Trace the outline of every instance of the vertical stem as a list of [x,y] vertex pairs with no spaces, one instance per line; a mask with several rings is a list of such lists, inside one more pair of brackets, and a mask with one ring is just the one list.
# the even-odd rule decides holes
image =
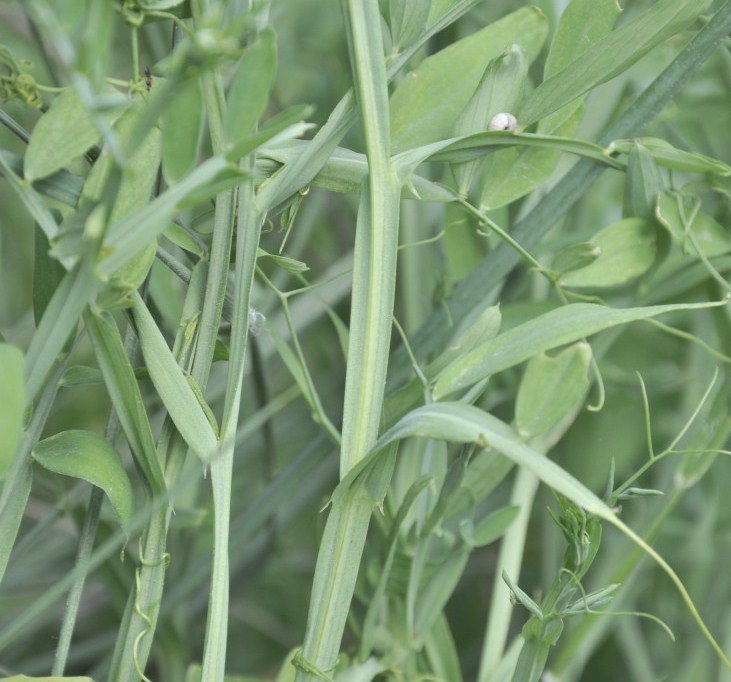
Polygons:
[[[363,125],[369,168],[368,180],[362,191],[357,220],[348,359],[346,374],[340,472],[342,478],[367,454],[377,437],[384,394],[395,290],[400,184],[391,164],[387,82],[378,3],[368,0],[343,0],[357,103]],[[297,682],[312,682],[323,677],[336,662],[369,524],[373,501],[363,490],[347,490],[335,504],[328,519],[318,557],[303,649],[295,659]]]
[[[211,481],[214,499],[215,538],[211,586],[203,661],[203,680],[223,681],[225,670],[229,590],[228,552],[232,469],[248,336],[249,310],[262,218],[254,204],[254,179],[249,179],[239,188],[235,284],[231,339],[230,360],[224,403],[224,411],[221,428],[221,446],[219,454],[211,463]],[[241,165],[253,175],[253,158],[249,158]]]
[[379,11],[374,3],[363,0],[349,0],[345,3],[348,34],[357,99],[363,125],[369,169],[366,187],[363,191],[357,220],[351,311],[348,364],[346,375],[340,472],[342,478],[363,458],[377,438],[384,392],[395,290],[400,186],[390,160],[390,146],[387,79],[383,54]]

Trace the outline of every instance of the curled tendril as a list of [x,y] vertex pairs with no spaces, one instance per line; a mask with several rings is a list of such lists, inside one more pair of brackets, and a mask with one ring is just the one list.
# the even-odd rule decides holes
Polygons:
[[[133,646],[133,659],[136,673],[143,682],[151,682],[145,675],[139,663],[139,656],[138,658],[139,647],[143,639],[152,628],[152,620],[150,616],[143,611],[140,601],[140,581],[141,571],[139,567],[135,572],[135,612],[142,620],[146,625],[135,638]],[[166,569],[170,561],[170,555],[166,552],[156,561],[152,562],[144,559],[141,544],[138,545],[139,551],[139,559],[140,567],[155,567],[161,565]]]
[[144,7],[136,0],[123,0],[120,10],[122,17],[127,24],[134,27],[139,27],[144,22],[146,11]]
[[4,46],[0,46],[0,98],[4,101],[19,100],[31,108],[41,108],[44,102],[38,92],[38,86],[34,78],[26,72],[33,65],[29,61],[16,59],[10,50]]

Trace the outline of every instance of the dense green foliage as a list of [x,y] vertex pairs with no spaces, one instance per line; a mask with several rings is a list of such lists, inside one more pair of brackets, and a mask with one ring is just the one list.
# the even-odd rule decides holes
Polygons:
[[310,0],[29,0],[0,6],[0,673],[3,679],[275,682],[463,682],[731,680],[731,598],[728,440],[731,435],[731,284],[731,52],[731,0],[607,0],[343,0],[339,3]]

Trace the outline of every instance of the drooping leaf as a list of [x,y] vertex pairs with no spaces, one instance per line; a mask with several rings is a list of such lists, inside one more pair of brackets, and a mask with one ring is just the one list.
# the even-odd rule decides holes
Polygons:
[[134,509],[134,497],[131,484],[121,463],[118,453],[104,438],[90,431],[76,430],[68,430],[54,435],[39,442],[33,449],[32,456],[43,467],[56,473],[84,480],[102,489],[105,493],[119,518],[122,528],[126,530],[129,526]]

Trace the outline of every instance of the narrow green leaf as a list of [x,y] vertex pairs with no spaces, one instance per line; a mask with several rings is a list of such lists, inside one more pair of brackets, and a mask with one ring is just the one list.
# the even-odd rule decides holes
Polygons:
[[257,248],[257,258],[265,258],[270,260],[284,271],[293,274],[299,274],[310,270],[306,263],[295,259],[275,254],[271,254],[260,248]]
[[731,166],[717,159],[695,152],[690,152],[678,149],[665,140],[656,138],[643,137],[632,140],[615,140],[607,147],[607,153],[630,153],[635,145],[641,145],[652,157],[659,166],[685,172],[705,174],[709,173],[725,177],[731,176]]
[[[69,87],[55,99],[46,113],[40,118],[33,131],[26,152],[24,162],[24,176],[27,181],[33,181],[45,177],[58,170],[80,156],[100,141],[101,135],[90,112],[85,106],[75,88]],[[109,87],[100,96],[112,97],[119,104],[105,115],[105,119],[110,123],[123,112],[119,102],[121,97],[117,91]]]
[[586,342],[580,342],[571,346],[554,356],[549,356],[543,353],[536,355],[528,362],[520,384],[516,400],[515,417],[516,428],[521,438],[528,440],[559,430],[558,434],[552,433],[551,441],[555,441],[561,435],[562,425],[571,420],[582,403],[589,387],[588,371],[591,363],[591,348]]
[[197,158],[201,135],[203,118],[203,104],[199,81],[194,78],[180,84],[178,92],[163,113],[162,124],[162,169],[167,184],[174,184],[192,170]]
[[632,146],[628,156],[628,165],[625,180],[625,186],[623,210],[623,217],[627,218],[634,217],[649,221],[653,220],[659,194],[663,191],[665,184],[658,168],[650,152],[642,145],[637,143]]
[[437,619],[431,631],[424,644],[424,651],[431,667],[437,677],[452,682],[462,682],[463,679],[456,645],[446,617],[442,612]]
[[87,312],[84,319],[104,381],[106,388],[130,446],[136,464],[145,482],[155,494],[166,491],[166,483],[149,422],[137,381],[125,351],[117,326],[108,314],[98,314]]
[[626,70],[651,49],[689,25],[709,7],[710,0],[659,0],[633,20],[608,34],[577,59],[553,76],[547,79],[524,101],[517,116],[521,125],[528,126],[574,100],[596,86],[613,78]]
[[84,480],[102,489],[108,498],[119,518],[122,527],[127,533],[134,509],[134,497],[131,484],[115,449],[100,436],[92,432],[80,430],[69,430],[54,435],[39,442],[32,451],[32,456],[41,466],[56,473]]
[[673,311],[700,309],[722,305],[726,305],[726,301],[708,303],[664,305],[623,309],[615,309],[595,304],[577,303],[560,307],[509,330],[480,346],[448,366],[438,377],[433,393],[437,400],[454,392],[472,385],[493,374],[528,359],[537,353],[576,341],[611,327]]
[[598,145],[577,139],[534,134],[497,131],[469,135],[459,138],[448,138],[435,143],[408,150],[394,157],[394,164],[401,178],[406,177],[422,163],[428,160],[453,163],[466,161],[483,156],[486,153],[504,146],[520,146],[541,148],[570,153],[585,157],[617,169],[624,169],[624,164],[606,154],[605,150]]
[[26,355],[25,375],[26,379],[26,404],[30,404],[35,398],[52,367],[77,326],[82,313],[87,304],[96,284],[93,274],[85,263],[80,263],[66,274],[51,299],[32,339]]
[[38,192],[37,192],[20,178],[10,164],[10,159],[6,152],[0,152],[0,170],[10,186],[23,203],[28,212],[44,232],[49,240],[55,238],[58,232],[58,225],[51,212],[45,204]]
[[573,287],[610,287],[624,284],[638,277],[648,271],[655,260],[657,249],[656,241],[657,231],[655,223],[637,218],[626,218],[604,228],[592,238],[591,244],[599,250],[599,256],[587,266],[567,272],[561,279],[561,285]]
[[214,455],[218,446],[218,441],[207,415],[199,402],[199,398],[191,387],[181,368],[177,363],[163,336],[139,295],[135,293],[133,297],[132,313],[137,330],[144,359],[154,385],[176,427],[189,446],[204,463]]
[[449,136],[455,121],[474,93],[485,71],[486,65],[514,43],[525,51],[529,63],[537,56],[547,35],[548,27],[546,19],[536,7],[527,7],[516,11],[425,59],[414,72],[407,75],[398,85],[391,98],[391,125],[393,149],[397,151],[423,145]]
[[22,353],[18,348],[4,343],[0,343],[0,404],[2,408],[0,412],[0,481],[6,476],[10,468],[23,428],[24,394],[23,372],[24,366],[24,358]]
[[228,95],[226,109],[224,115],[224,133],[227,144],[235,144],[251,135],[254,131],[264,112],[276,72],[276,43],[274,31],[268,28],[260,33],[254,43],[247,47],[238,63]]
[[[532,147],[515,147],[499,150],[487,157],[479,183],[481,189],[479,203],[481,209],[492,210],[506,205],[524,196],[550,178],[562,156],[561,151],[556,148]],[[584,115],[583,106],[578,106],[570,117],[558,125],[552,126],[551,130],[544,131],[539,127],[539,134],[548,134],[561,138],[570,138],[574,136]],[[556,114],[562,113],[560,109]]]

